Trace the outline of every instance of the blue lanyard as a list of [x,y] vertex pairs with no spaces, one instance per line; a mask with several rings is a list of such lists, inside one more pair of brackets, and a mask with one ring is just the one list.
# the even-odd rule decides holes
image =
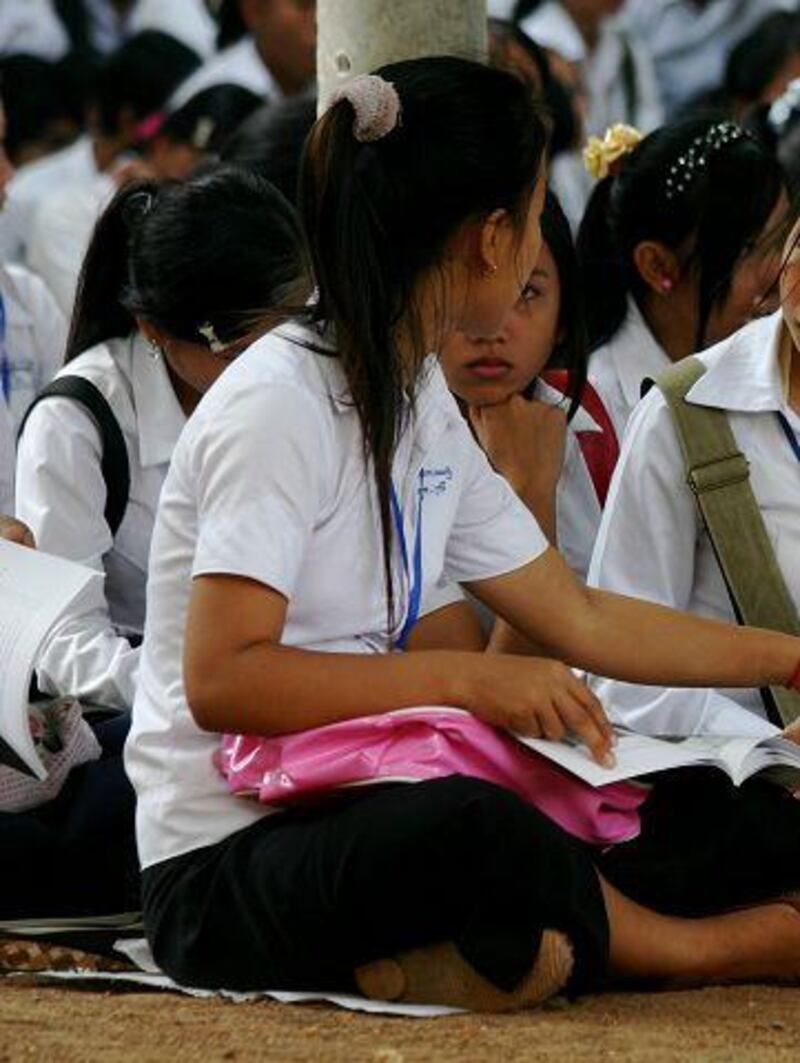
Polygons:
[[415,536],[413,556],[410,562],[401,506],[393,483],[391,487],[391,504],[393,518],[398,537],[402,562],[406,581],[409,587],[409,599],[406,617],[395,645],[400,651],[405,649],[412,630],[419,617],[421,605],[423,577],[422,550],[422,502],[424,493],[423,484],[423,474],[421,470],[419,477],[417,492],[417,506]]
[[6,402],[10,401],[12,368],[8,354],[6,342],[7,326],[7,320],[5,302],[0,294],[0,388]]
[[779,423],[799,463],[800,461],[800,441],[790,424],[787,418],[782,412],[778,412],[777,415]]

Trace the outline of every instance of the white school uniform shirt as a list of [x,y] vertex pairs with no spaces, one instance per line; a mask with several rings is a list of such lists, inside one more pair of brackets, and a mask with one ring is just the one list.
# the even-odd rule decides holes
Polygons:
[[662,97],[668,116],[699,94],[722,83],[728,56],[734,46],[747,35],[768,15],[777,10],[797,10],[796,0],[714,0],[701,6],[691,0],[628,0],[623,22],[646,42],[653,59]]
[[214,55],[177,87],[169,103],[171,110],[179,108],[200,92],[213,86],[224,84],[238,85],[272,102],[278,103],[284,98],[284,94],[258,53],[254,39],[249,35]]
[[35,215],[41,203],[51,194],[67,186],[82,187],[91,182],[98,172],[92,141],[87,134],[68,147],[20,168],[9,183],[6,202],[0,220],[0,258],[4,261],[24,261]]
[[[557,488],[556,513],[558,548],[576,574],[582,579],[586,579],[596,536],[602,514],[599,501],[576,433],[602,432],[602,428],[583,407],[579,407],[574,417],[568,424],[563,467]],[[537,381],[535,398],[550,405],[561,405],[563,395],[542,381]]]
[[101,470],[101,438],[93,418],[74,400],[55,397],[43,400],[32,412],[20,441],[17,468],[17,515],[31,528],[41,549],[79,562],[106,574],[104,582],[54,629],[37,664],[39,687],[50,694],[74,694],[96,703],[121,708],[132,706],[139,652],[128,640],[142,636],[145,613],[145,588],[149,548],[158,498],[175,444],[186,420],[169,380],[163,359],[153,360],[141,336],[93,347],[68,364],[59,375],[81,375],[96,385],[108,401],[122,431],[127,447],[131,481],[130,495],[124,518],[113,541],[105,519],[106,489]]
[[[521,22],[521,28],[537,43],[558,53],[581,68],[588,100],[586,135],[602,136],[611,125],[622,122],[635,126],[643,133],[648,133],[660,125],[663,119],[663,109],[654,67],[645,43],[624,30],[618,19],[608,18],[602,22],[596,47],[590,53],[576,24],[566,9],[556,0],[548,0]],[[554,177],[554,186],[567,205],[568,217],[573,228],[577,227],[595,182],[585,170],[581,151],[560,155]],[[626,83],[626,69],[629,62],[632,66],[634,97],[632,110]]]
[[[662,394],[655,387],[633,415],[607,502],[590,571],[592,585],[734,623],[734,613],[714,554],[686,480],[685,466],[671,416]],[[689,391],[686,400],[694,405],[725,408],[738,445],[749,462],[751,484],[791,597],[800,607],[800,465],[783,433],[776,414],[781,410],[800,434],[800,418],[788,407],[778,357],[782,320],[780,313],[752,324],[699,356],[708,371]],[[639,686],[608,680],[594,680],[593,687],[612,717],[646,734],[685,734],[700,733],[769,735],[777,731],[766,719],[763,703],[756,690],[689,690]]]
[[[289,602],[282,643],[310,650],[364,654],[388,647],[380,529],[372,477],[364,470],[361,428],[338,360],[308,350],[308,333],[293,324],[263,337],[237,359],[202,400],[179,441],[162,495],[153,538],[148,589],[148,619],[130,737],[126,749],[126,768],[137,791],[137,838],[143,867],[219,841],[269,812],[260,803],[233,798],[213,763],[220,737],[199,729],[187,705],[182,670],[184,631],[192,577],[209,574],[236,574],[278,590]],[[414,413],[409,409],[392,467],[410,553],[421,535],[423,599],[444,582],[463,583],[517,570],[547,548],[538,526],[505,481],[491,470],[449,392],[435,358],[427,362]],[[405,615],[410,591],[395,554],[398,619]]]
[[10,369],[8,405],[10,410],[15,433],[19,430],[24,414],[37,394],[56,374],[64,359],[68,328],[66,318],[59,308],[52,294],[40,277],[19,265],[0,265],[0,292],[5,310],[6,324],[5,346]]
[[0,294],[5,314],[5,355],[8,361],[3,376],[9,390],[7,398],[0,395],[0,513],[12,514],[14,510],[14,479],[16,439],[24,414],[36,395],[53,377],[63,362],[67,333],[67,322],[44,283],[35,275],[17,265],[0,265]]
[[56,14],[50,0],[0,0],[0,56],[22,53],[39,57],[46,60],[55,61],[63,57],[69,49],[69,41],[65,28]]
[[621,444],[631,414],[640,400],[643,381],[657,376],[672,364],[669,357],[656,340],[646,323],[634,299],[629,296],[627,315],[623,323],[609,342],[592,352],[589,362],[588,379],[598,393],[613,423],[618,439]]

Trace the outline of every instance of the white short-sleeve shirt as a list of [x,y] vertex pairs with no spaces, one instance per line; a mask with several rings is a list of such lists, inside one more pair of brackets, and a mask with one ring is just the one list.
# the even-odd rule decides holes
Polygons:
[[[589,574],[589,584],[732,623],[736,620],[721,572],[686,479],[685,465],[669,408],[661,392],[654,388],[633,414],[606,505]],[[778,357],[781,314],[751,324],[698,357],[708,368],[687,394],[688,403],[726,409],[735,438],[749,463],[751,484],[791,597],[800,606],[800,465],[782,431],[777,414],[783,413],[796,433],[800,433],[800,419],[786,402]],[[763,702],[756,690],[697,690],[648,687],[599,678],[592,684],[612,717],[636,729],[650,734],[773,734],[776,729],[766,721]]]
[[[280,591],[289,601],[282,642],[300,648],[334,652],[372,652],[389,649],[380,533],[373,479],[365,470],[359,421],[337,359],[308,350],[309,334],[293,324],[254,343],[205,396],[179,441],[163,491],[153,537],[148,588],[148,620],[126,764],[138,796],[137,835],[144,867],[216,842],[267,813],[261,805],[230,796],[213,760],[220,739],[197,728],[186,701],[181,664],[187,606],[192,576],[225,573],[248,577]],[[409,410],[392,468],[410,550],[421,540],[424,602],[442,582],[474,581],[514,571],[538,556],[548,545],[535,522],[504,480],[492,471],[451,398],[436,360],[429,358],[414,412]],[[409,585],[395,550],[397,627],[408,606]]]
[[105,574],[105,584],[95,587],[91,597],[81,598],[79,611],[69,612],[50,633],[37,663],[38,685],[52,694],[74,694],[105,705],[126,709],[132,705],[139,650],[132,645],[142,634],[145,616],[145,589],[149,548],[158,499],[175,443],[186,421],[162,359],[154,360],[140,336],[95,346],[68,364],[59,375],[80,375],[95,385],[106,398],[122,432],[127,448],[131,488],[123,520],[113,539],[104,515],[107,495],[101,467],[101,437],[93,418],[79,403],[64,397],[48,397],[33,409],[20,441],[17,470],[17,514],[33,531],[38,545],[44,550],[82,563]]

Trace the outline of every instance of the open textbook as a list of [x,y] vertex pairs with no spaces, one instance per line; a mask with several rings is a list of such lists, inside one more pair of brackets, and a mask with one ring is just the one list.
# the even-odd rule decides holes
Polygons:
[[616,764],[613,768],[605,768],[595,762],[585,746],[572,738],[559,742],[517,736],[521,742],[595,787],[686,766],[702,765],[721,769],[737,786],[760,771],[768,771],[785,784],[800,784],[800,746],[777,735],[765,738],[698,735],[679,737],[655,737],[638,734],[621,728],[615,728],[617,743],[614,749]]
[[30,684],[38,653],[48,633],[69,606],[80,598],[93,581],[103,579],[101,574],[75,563],[0,539],[0,762],[20,769],[43,779],[47,773],[34,745],[28,714]]

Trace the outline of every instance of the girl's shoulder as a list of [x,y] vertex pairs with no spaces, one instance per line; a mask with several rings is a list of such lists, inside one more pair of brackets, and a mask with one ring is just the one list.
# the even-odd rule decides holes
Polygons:
[[[105,400],[124,435],[136,434],[136,413],[133,393],[132,370],[132,343],[127,340],[113,340],[86,350],[59,370],[55,378],[79,377],[93,385]],[[99,434],[95,420],[83,403],[72,398],[54,395],[39,398],[31,408],[25,420],[24,438],[35,440],[54,431]]]

